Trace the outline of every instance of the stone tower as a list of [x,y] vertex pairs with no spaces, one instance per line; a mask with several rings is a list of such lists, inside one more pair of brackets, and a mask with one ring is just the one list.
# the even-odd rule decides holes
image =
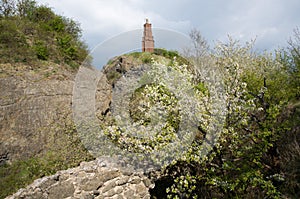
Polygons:
[[146,23],[144,24],[144,28],[142,44],[142,52],[153,52],[154,50],[154,42],[152,34],[151,22],[150,24],[147,18],[146,20]]

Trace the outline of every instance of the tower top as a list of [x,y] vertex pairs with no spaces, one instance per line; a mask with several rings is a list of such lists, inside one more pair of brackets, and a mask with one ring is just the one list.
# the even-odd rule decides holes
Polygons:
[[150,24],[148,19],[146,17],[146,23],[144,25],[144,31],[142,43],[142,52],[153,52],[154,50],[154,42],[152,34],[152,29],[151,24]]

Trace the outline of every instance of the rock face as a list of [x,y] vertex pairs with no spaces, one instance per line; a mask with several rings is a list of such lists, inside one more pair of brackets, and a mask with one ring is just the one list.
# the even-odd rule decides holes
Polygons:
[[133,172],[129,169],[119,168],[108,159],[101,158],[90,162],[82,162],[80,166],[78,167],[63,171],[58,172],[54,175],[42,178],[37,180],[26,188],[20,190],[12,196],[7,197],[7,199],[23,198],[38,199],[57,199],[62,198],[77,199],[88,199],[92,198],[99,199],[123,199],[127,198],[130,199],[141,198],[145,199],[150,198],[149,188],[153,188],[153,184],[143,173]]
[[54,123],[61,122],[63,117],[71,114],[72,92],[75,73],[64,69],[60,66],[54,64],[50,66],[41,66],[41,68],[33,70],[25,66],[14,66],[1,64],[0,67],[0,152],[0,165],[7,161],[12,161],[26,158],[39,153],[43,151],[47,142],[47,136],[49,136],[49,130]]
[[[58,125],[65,126],[66,118],[71,121],[74,114],[74,102],[83,96],[74,96],[74,88],[76,88],[76,72],[67,69],[61,66],[50,63],[46,63],[47,65],[33,69],[28,66],[16,66],[0,64],[0,165],[18,160],[27,158],[47,151],[47,145],[51,136],[58,140],[60,135],[65,133],[62,128],[57,128]],[[98,159],[91,162],[83,162],[79,167],[59,172],[52,176],[42,178],[37,180],[26,188],[20,190],[15,194],[7,198],[48,198],[52,199],[63,198],[82,198],[86,199],[93,198],[150,198],[149,189],[154,186],[151,181],[141,173],[119,168],[106,159]],[[93,96],[88,96],[95,101],[93,109],[98,119],[110,114],[110,106],[114,84],[123,73],[134,67],[134,62],[124,57],[116,58],[114,62],[106,67],[103,72],[95,73],[97,81],[92,86],[95,91]],[[91,76],[83,76],[78,87],[89,89],[92,85],[85,85]],[[90,74],[86,71],[95,72],[85,67],[85,74]],[[90,106],[85,103],[82,108]]]
[[[27,66],[13,66],[9,64],[0,64],[0,158],[0,165],[5,163],[27,158],[47,151],[51,135],[55,139],[59,139],[59,135],[64,134],[64,129],[59,127],[65,126],[66,120],[73,121],[72,108],[73,101],[77,98],[73,95],[76,73],[77,72],[69,70],[62,66],[49,63],[49,65],[42,66],[38,69],[32,69]],[[111,99],[112,87],[108,82],[107,77],[97,70],[98,80],[95,86],[96,93],[92,97],[96,102],[96,113],[100,115],[106,114],[109,109]],[[86,68],[87,74],[96,71]],[[81,85],[88,89],[89,85]],[[90,104],[83,104],[84,107]],[[83,96],[78,97],[83,98]]]

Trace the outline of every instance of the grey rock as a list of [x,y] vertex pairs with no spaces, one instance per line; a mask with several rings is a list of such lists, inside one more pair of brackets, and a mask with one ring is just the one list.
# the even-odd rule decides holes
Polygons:
[[130,177],[128,176],[123,176],[125,177],[121,177],[116,183],[118,185],[123,185],[127,183],[129,181]]
[[130,189],[126,190],[124,193],[124,197],[127,198],[132,198],[134,195],[134,190]]
[[152,184],[153,183],[149,180],[151,179],[145,178],[144,177],[143,182],[146,187],[150,187]]
[[103,187],[102,192],[103,193],[107,192],[111,190],[117,185],[116,182],[118,180],[111,180],[113,181],[109,181],[105,183]]
[[[71,114],[71,109],[72,93],[75,73],[65,70],[60,66],[54,64],[43,69],[34,71],[27,69],[16,71],[12,71],[15,67],[11,66],[1,74],[0,79],[0,139],[0,164],[26,158],[43,152],[49,140],[47,138],[50,132],[55,133],[49,124],[58,123],[62,120],[63,116]],[[60,72],[46,77],[45,73],[49,72],[60,67]],[[6,68],[1,63],[0,68]]]
[[109,197],[111,197],[115,195],[120,195],[122,193],[123,189],[123,188],[119,186],[114,188],[113,188],[108,191],[109,192],[104,193],[104,196]]
[[48,198],[51,199],[64,198],[69,197],[74,195],[75,190],[74,186],[71,181],[64,181],[60,183],[59,183],[54,186],[52,186],[49,190],[49,194]]
[[132,184],[137,184],[141,182],[141,178],[137,176],[134,176],[128,181]]
[[89,191],[94,191],[98,189],[104,184],[100,177],[96,177],[94,178],[90,178],[85,181],[85,182],[81,187],[82,190]]
[[[85,166],[80,166],[70,169],[58,172],[54,175],[41,178],[36,180],[30,185],[25,188],[20,190],[12,196],[7,197],[7,199],[22,198],[47,198],[51,199],[62,198],[82,199],[97,198],[97,199],[104,198],[138,198],[142,198],[149,195],[149,189],[145,184],[145,182],[152,184],[150,180],[146,181],[147,177],[138,173],[134,173],[134,171],[132,176],[125,175],[127,168],[103,167],[99,164],[99,159],[84,163]],[[86,170],[87,166],[89,168],[94,168],[94,170]]]

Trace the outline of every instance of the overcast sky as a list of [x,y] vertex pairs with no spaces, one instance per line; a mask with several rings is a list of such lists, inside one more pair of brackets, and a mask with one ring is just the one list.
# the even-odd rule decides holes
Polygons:
[[148,17],[154,28],[166,29],[173,30],[187,35],[192,28],[197,28],[212,46],[217,41],[221,41],[226,42],[227,35],[231,35],[234,38],[243,41],[248,41],[256,38],[256,49],[261,51],[274,49],[280,46],[284,46],[289,37],[293,35],[293,29],[300,25],[300,0],[75,0],[38,0],[38,2],[45,4],[53,8],[56,13],[72,18],[80,23],[83,30],[83,38],[87,43],[91,49],[110,38],[125,32],[142,28],[146,17]]

